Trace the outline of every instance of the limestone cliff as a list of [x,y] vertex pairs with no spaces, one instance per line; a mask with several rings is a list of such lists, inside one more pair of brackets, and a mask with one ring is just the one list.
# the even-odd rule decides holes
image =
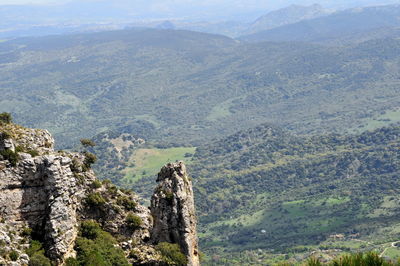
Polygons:
[[157,181],[159,183],[151,199],[151,212],[154,219],[154,226],[152,232],[152,241],[155,243],[164,242],[175,243],[179,244],[188,260],[188,265],[195,266],[199,265],[198,243],[196,229],[196,220],[192,184],[187,174],[185,165],[181,162],[177,163],[169,164],[163,167],[158,175]]
[[[192,188],[183,164],[175,164],[164,167],[159,175],[158,181],[161,181],[152,200],[152,210],[139,204],[139,198],[132,192],[118,189],[109,182],[99,182],[90,168],[87,154],[54,151],[54,141],[48,131],[29,129],[13,124],[0,122],[0,250],[0,265],[28,265],[31,258],[28,254],[30,238],[35,237],[43,242],[46,256],[56,265],[63,265],[67,258],[76,256],[75,247],[80,225],[84,221],[93,220],[118,240],[118,245],[123,251],[129,262],[134,265],[170,265],[156,246],[159,242],[178,243],[192,265],[198,265],[196,226]],[[162,191],[172,192],[171,201],[169,201],[170,194],[163,196]],[[134,217],[135,225],[129,224],[129,217]],[[165,224],[171,221],[171,225]]]

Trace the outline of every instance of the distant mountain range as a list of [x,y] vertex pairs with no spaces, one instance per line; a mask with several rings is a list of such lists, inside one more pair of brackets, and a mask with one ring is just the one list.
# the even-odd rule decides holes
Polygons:
[[[236,16],[226,17],[222,15],[217,18],[209,18],[205,15],[193,16],[186,15],[174,16],[168,13],[152,13],[148,10],[143,12],[137,12],[146,7],[139,5],[136,10],[132,5],[121,5],[104,1],[99,1],[94,5],[88,2],[73,2],[61,5],[45,6],[30,5],[24,6],[0,6],[0,29],[0,39],[7,39],[25,36],[42,36],[56,34],[68,34],[82,32],[89,32],[129,28],[147,28],[180,29],[216,34],[220,34],[232,37],[238,37],[242,40],[251,41],[313,41],[331,37],[335,34],[338,35],[359,33],[360,30],[371,30],[379,27],[398,26],[397,22],[392,21],[388,18],[396,19],[396,14],[390,9],[399,9],[395,6],[353,9],[337,12],[333,9],[327,9],[317,4],[305,6],[293,5],[267,13],[254,20],[257,14],[249,14],[244,17]],[[194,10],[187,10],[188,14]]]
[[315,4],[310,6],[306,6],[292,5],[286,8],[271,12],[259,18],[249,26],[245,32],[248,34],[252,34],[258,32],[275,28],[281,26],[295,23],[300,21],[305,20],[311,19],[327,15],[333,12],[333,11],[325,9],[320,5]]
[[387,29],[400,27],[400,5],[393,5],[391,6],[383,6],[360,8],[352,9],[333,13],[329,15],[308,20],[304,20],[293,24],[286,25],[272,29],[262,31],[249,35],[243,36],[239,39],[252,42],[268,41],[281,42],[328,42],[339,39],[358,39],[362,36],[366,39],[366,35],[372,34],[375,39],[380,30],[383,38],[387,33]]

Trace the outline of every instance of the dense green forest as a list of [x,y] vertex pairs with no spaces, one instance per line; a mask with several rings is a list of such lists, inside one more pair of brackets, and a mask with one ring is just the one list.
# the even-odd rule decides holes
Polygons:
[[[209,251],[240,251],[261,249],[286,254],[318,248],[323,249],[337,248],[346,251],[366,250],[376,248],[376,244],[400,239],[398,208],[399,198],[400,127],[394,126],[358,135],[346,136],[332,134],[304,137],[297,137],[268,125],[264,125],[247,131],[243,131],[226,138],[198,148],[191,169],[196,186],[197,205],[200,215],[201,227],[200,232],[202,247]],[[330,241],[334,234],[341,234],[340,241]],[[359,241],[359,245],[354,245],[354,240]]]
[[400,120],[399,103],[399,78],[400,42],[397,38],[377,39],[346,47],[329,47],[303,43],[265,43],[249,44],[221,36],[185,31],[161,30],[125,30],[87,34],[18,39],[0,43],[0,111],[12,112],[16,121],[25,125],[48,129],[55,135],[61,149],[71,147],[82,137],[90,137],[106,131],[144,135],[146,139],[169,145],[198,145],[215,138],[220,138],[241,129],[253,127],[265,122],[271,122],[298,133],[353,132],[379,127]]

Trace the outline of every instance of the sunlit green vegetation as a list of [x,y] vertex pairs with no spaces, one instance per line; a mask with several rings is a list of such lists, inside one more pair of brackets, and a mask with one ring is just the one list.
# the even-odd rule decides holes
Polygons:
[[[400,238],[399,226],[396,217],[400,200],[396,188],[400,186],[396,177],[400,173],[399,164],[399,145],[400,127],[384,128],[358,135],[346,136],[331,134],[319,136],[297,137],[271,126],[266,125],[244,131],[212,143],[198,147],[193,164],[189,167],[196,182],[195,190],[200,221],[199,229],[201,244],[206,253],[222,255],[217,264],[232,263],[236,260],[246,264],[247,257],[242,252],[253,250],[261,250],[256,257],[269,263],[277,258],[277,254],[309,254],[315,250],[321,249],[323,255],[329,257],[326,250],[335,249],[344,252],[367,251],[379,247],[381,250]],[[387,249],[388,254],[395,258],[391,249]]]
[[75,249],[77,252],[77,256],[76,260],[70,260],[70,265],[91,265],[115,265],[128,266],[129,264],[126,259],[124,253],[122,249],[116,245],[117,241],[108,233],[102,230],[100,226],[96,222],[92,221],[85,221],[81,223],[80,231],[80,235],[76,241]]
[[124,170],[126,174],[125,177],[126,182],[134,182],[148,176],[154,176],[158,173],[162,166],[168,163],[182,160],[188,162],[190,161],[191,157],[195,153],[195,148],[189,147],[178,147],[180,148],[158,149],[139,149],[135,151],[130,160],[134,166],[127,168]]

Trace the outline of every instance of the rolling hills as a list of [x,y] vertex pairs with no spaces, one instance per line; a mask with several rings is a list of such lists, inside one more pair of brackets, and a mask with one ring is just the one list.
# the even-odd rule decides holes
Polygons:
[[[0,43],[0,111],[12,112],[16,121],[25,125],[49,129],[65,149],[75,147],[81,137],[92,137],[98,145],[92,149],[99,157],[99,164],[95,167],[102,179],[108,178],[143,195],[150,194],[149,184],[154,181],[154,170],[167,161],[185,159],[194,181],[199,212],[201,245],[207,256],[206,261],[214,265],[265,265],[277,260],[300,261],[315,252],[328,257],[344,251],[362,251],[375,249],[394,258],[400,255],[390,244],[400,239],[398,182],[399,166],[399,126],[394,124],[400,122],[400,41],[398,33],[398,8],[376,7],[342,12],[281,27],[267,32],[267,41],[250,43],[222,36],[181,30],[161,29],[134,29],[86,34],[17,39]],[[313,43],[320,42],[330,46]]]
[[271,122],[301,134],[329,131],[342,132],[354,132],[373,127],[378,120],[380,126],[400,120],[398,109],[399,99],[399,59],[400,41],[394,38],[377,39],[346,47],[328,47],[310,44],[288,43],[262,43],[250,44],[236,41],[227,37],[186,31],[168,30],[133,30],[127,30],[75,35],[26,38],[0,43],[0,91],[3,97],[0,101],[0,111],[11,111],[18,122],[51,130],[62,148],[74,146],[80,137],[90,137],[108,130],[146,135],[146,141],[154,141],[177,146],[197,145],[265,122]]

